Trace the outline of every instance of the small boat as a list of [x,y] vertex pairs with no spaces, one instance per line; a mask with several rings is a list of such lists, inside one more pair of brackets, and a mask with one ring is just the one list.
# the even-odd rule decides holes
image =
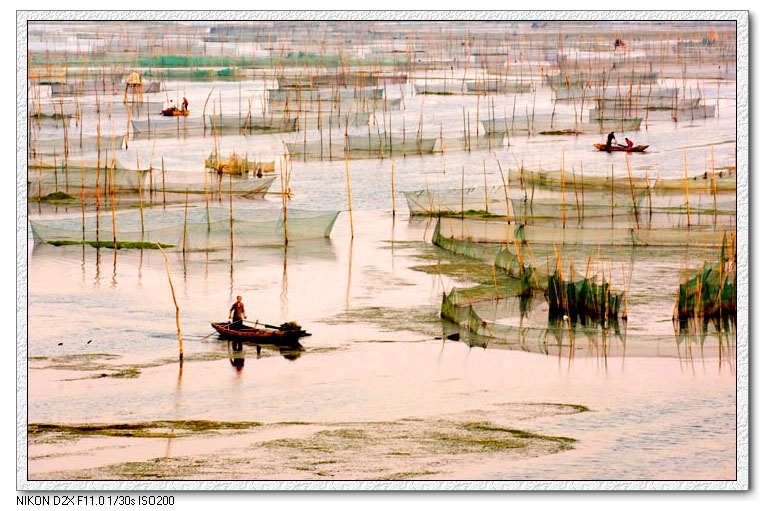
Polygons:
[[262,324],[263,329],[256,326],[243,326],[239,329],[232,329],[229,322],[215,322],[210,323],[223,339],[235,341],[244,341],[277,345],[289,345],[296,344],[300,338],[312,335],[298,326],[296,326],[286,323],[278,327]]
[[180,110],[175,107],[169,107],[161,111],[161,116],[188,116],[190,112],[189,110]]
[[631,152],[642,152],[650,146],[647,145],[634,145],[630,148],[616,145],[612,145],[609,150],[605,144],[593,144],[595,148],[601,151],[608,151],[612,152],[616,151]]

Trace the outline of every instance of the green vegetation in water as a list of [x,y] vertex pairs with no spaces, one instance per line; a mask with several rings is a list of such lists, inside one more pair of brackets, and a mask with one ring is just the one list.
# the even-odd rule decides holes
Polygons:
[[56,191],[38,198],[36,197],[30,197],[29,200],[31,202],[52,202],[67,201],[71,201],[75,199],[75,197],[67,193],[60,191]]
[[497,426],[487,422],[473,422],[462,424],[463,428],[470,431],[476,431],[499,432],[512,434],[514,438],[525,439],[535,439],[559,442],[563,444],[570,444],[576,442],[576,439],[570,437],[541,435],[533,433],[523,430],[508,428]]
[[452,218],[460,218],[464,217],[473,218],[505,218],[505,215],[496,214],[483,210],[468,209],[464,211],[435,211],[426,213],[425,216],[430,216]]
[[567,407],[573,409],[575,414],[576,413],[588,412],[592,410],[585,405],[564,403],[549,403],[543,402],[545,403],[530,403],[536,405],[548,405],[562,407]]
[[173,438],[196,432],[208,432],[222,430],[241,430],[261,426],[260,422],[237,422],[194,420],[161,420],[148,422],[108,424],[66,424],[44,423],[29,423],[28,428],[28,435],[32,437],[48,433],[81,436],[103,436],[126,437],[159,438]]
[[416,478],[419,476],[434,475],[438,473],[436,472],[425,470],[424,471],[398,472],[382,477],[381,480],[399,480]]
[[580,131],[568,129],[563,129],[565,130],[556,130],[542,131],[537,134],[541,135],[577,135],[582,133]]
[[102,378],[137,378],[140,374],[140,370],[133,368],[126,368],[110,374],[106,373],[101,373],[100,375],[92,377],[95,379]]
[[[61,240],[53,240],[46,242],[49,244],[55,246],[89,245],[94,248],[114,248],[115,244],[114,241],[83,241]],[[116,244],[117,249],[158,249],[158,243],[152,242],[118,241],[117,241]],[[159,244],[162,248],[170,248],[176,246],[169,244]]]

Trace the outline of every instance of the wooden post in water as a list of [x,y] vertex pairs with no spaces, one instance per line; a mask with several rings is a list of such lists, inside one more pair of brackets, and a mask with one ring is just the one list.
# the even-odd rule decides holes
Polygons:
[[684,147],[684,163],[685,185],[686,204],[687,222],[687,226],[690,227],[691,223],[690,217],[689,198],[689,186],[688,182],[687,161],[687,151]]
[[614,167],[612,163],[611,168],[611,178],[610,182],[611,186],[611,214],[612,226],[613,228],[614,210]]
[[717,217],[717,198],[716,179],[714,159],[714,144],[711,147],[711,172],[712,186],[712,190],[714,205],[714,225],[716,225]]
[[205,191],[206,212],[207,224],[208,234],[210,231],[210,224],[209,203],[208,186],[207,169],[204,169]]
[[206,114],[205,116],[206,111],[206,107],[210,98],[210,97],[213,92],[215,88],[215,86],[213,86],[213,87],[208,95],[203,108],[203,136],[205,131],[206,133]]
[[565,229],[566,221],[566,213],[565,190],[565,148],[562,148],[562,153],[561,176],[561,191],[562,213],[562,220],[563,226]]
[[485,210],[488,214],[488,192],[487,179],[486,170],[485,159],[483,159],[483,167],[484,187],[485,209]]
[[184,217],[183,235],[182,244],[182,254],[185,261],[186,250],[187,230],[187,224],[188,202],[188,189],[187,187],[185,196]]
[[[142,195],[142,188],[140,167],[139,164],[138,152],[136,149],[136,160],[137,166],[136,170],[137,176],[137,182],[139,201],[139,207],[141,223],[141,232],[143,237],[145,231],[144,226],[143,206]],[[112,184],[113,187],[113,181]]]
[[462,166],[461,185],[461,218],[465,219],[464,218],[464,176],[465,172],[464,170],[464,166]]
[[392,215],[394,218],[396,213],[395,208],[395,190],[394,173],[395,161],[396,160],[392,159],[391,172],[391,188],[392,210]]
[[631,194],[636,225],[638,230],[640,229],[640,225],[637,206],[635,196],[634,185],[632,177],[631,170],[629,162],[629,153],[625,151],[625,157],[628,173],[629,183]]
[[354,234],[352,214],[352,204],[351,191],[350,176],[348,158],[346,155],[345,162],[346,176],[348,197],[349,213],[350,220],[351,238],[354,239]]
[[179,307],[175,295],[174,291],[174,287],[172,281],[170,272],[168,259],[166,254],[159,243],[157,243],[157,246],[164,258],[167,274],[172,296],[176,311],[176,317],[177,335],[179,343],[179,360],[183,361],[183,345],[182,336],[179,318],[180,316]]
[[81,165],[81,194],[80,192],[81,199],[82,221],[83,243],[85,240],[85,176],[84,161]]
[[281,155],[279,159],[280,181],[280,188],[281,192],[283,221],[284,229],[285,243],[285,247],[288,246],[289,241],[287,221],[287,195],[286,170],[283,165]]
[[233,212],[233,204],[232,181],[232,176],[233,175],[229,174],[229,194],[230,216],[230,260],[233,265],[234,241],[234,232],[233,225],[234,227]]
[[511,222],[509,199],[507,192],[507,183],[505,179],[504,174],[499,161],[495,153],[495,158],[497,162],[499,169],[503,187],[506,205],[507,223],[510,224]]
[[110,183],[111,205],[111,212],[113,228],[113,235],[114,249],[116,252],[117,248],[116,225],[115,210],[115,194],[113,180],[113,176],[114,160],[110,166]]
[[166,203],[166,198],[165,177],[165,171],[164,158],[163,156],[161,161],[162,169],[162,189],[163,203],[163,207]]

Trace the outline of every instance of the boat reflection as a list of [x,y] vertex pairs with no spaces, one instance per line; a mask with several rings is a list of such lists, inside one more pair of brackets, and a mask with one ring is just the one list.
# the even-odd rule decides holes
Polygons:
[[287,360],[294,361],[301,357],[305,349],[301,344],[297,343],[286,345],[266,344],[242,341],[240,340],[231,340],[227,342],[230,365],[239,373],[243,370],[247,356],[252,357],[252,351],[254,347],[255,360],[277,353]]

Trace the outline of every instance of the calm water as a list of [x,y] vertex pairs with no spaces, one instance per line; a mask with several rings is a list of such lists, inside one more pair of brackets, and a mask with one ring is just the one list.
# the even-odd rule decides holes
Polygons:
[[[489,410],[504,403],[569,403],[587,406],[591,412],[526,420],[522,427],[545,434],[577,437],[575,450],[513,462],[486,458],[455,469],[455,479],[735,479],[735,341],[705,344],[692,353],[629,357],[616,345],[606,352],[586,349],[558,356],[445,341],[438,314],[443,292],[471,282],[412,269],[448,257],[430,245],[433,222],[408,219],[404,197],[396,193],[397,218],[390,219],[391,159],[350,161],[354,234],[351,240],[344,162],[294,161],[291,208],[343,210],[330,239],[291,244],[288,248],[236,249],[232,261],[228,252],[169,254],[184,341],[185,363],[179,368],[173,306],[163,259],[158,251],[119,251],[37,245],[29,239],[29,422],[79,423],[191,419],[275,422],[377,421]],[[562,161],[587,175],[627,175],[625,155],[597,153],[592,148],[604,135],[512,137],[500,148],[395,159],[396,190],[460,188],[464,174],[465,186],[500,185],[497,157],[505,170],[522,164],[534,170],[559,170]],[[725,83],[719,88],[719,118],[674,123],[660,113],[629,138],[651,146],[648,153],[628,156],[632,172],[639,177],[683,177],[685,147],[690,176],[710,170],[712,144],[716,168],[735,166],[735,84]],[[670,320],[679,269],[702,261],[700,250],[643,251],[627,257],[630,276],[630,334],[673,333]],[[249,318],[275,324],[295,319],[312,333],[299,353],[245,347],[244,368],[233,368],[231,346],[209,334],[211,321],[225,319],[235,295],[243,295]],[[415,133],[422,109],[425,136],[460,136],[463,107],[476,114],[476,97],[415,96],[411,85],[389,88],[389,98],[403,97],[407,108],[392,114],[393,131]],[[135,139],[117,156],[124,166],[135,169],[136,152],[142,169],[163,159],[167,169],[203,175],[203,160],[216,144],[213,137],[191,136],[156,140]],[[271,161],[284,154],[284,143],[302,139],[303,133],[220,137],[221,154],[234,150]],[[552,111],[550,90],[540,88],[536,94],[490,96],[496,116],[534,109],[539,116]],[[211,83],[168,83],[169,97],[186,94],[191,103],[191,121],[200,117]],[[212,97],[209,114],[219,92],[225,115],[239,116],[239,85],[223,82]],[[264,81],[241,83],[242,104],[260,108]],[[121,135],[126,121],[116,111],[104,131]],[[156,442],[140,453],[146,459],[165,455],[165,446]],[[717,83],[699,82],[709,102],[718,102]],[[125,370],[139,371],[134,378],[90,378]],[[268,196],[259,206],[276,209],[282,205],[279,196]],[[488,118],[486,98],[479,98],[479,118]],[[573,115],[572,106],[558,103],[557,113]],[[30,474],[49,469],[31,462]],[[349,133],[366,134],[367,127],[355,127]],[[308,129],[308,140],[318,138],[318,131]],[[95,131],[86,117],[85,135]]]

